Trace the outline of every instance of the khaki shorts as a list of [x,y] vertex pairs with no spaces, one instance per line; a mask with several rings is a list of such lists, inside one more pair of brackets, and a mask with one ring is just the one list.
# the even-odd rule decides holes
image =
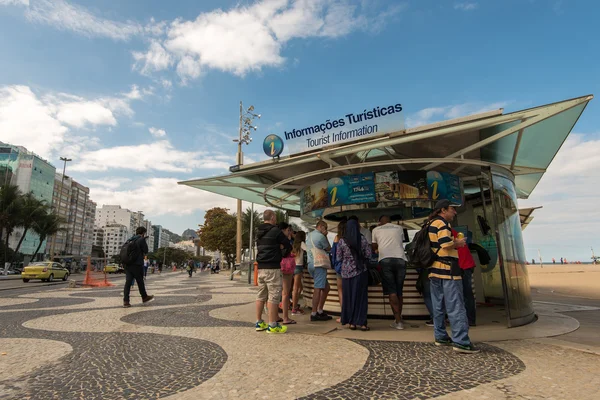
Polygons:
[[265,302],[267,301],[271,303],[277,304],[281,301],[282,283],[281,269],[258,269],[258,289],[257,300]]

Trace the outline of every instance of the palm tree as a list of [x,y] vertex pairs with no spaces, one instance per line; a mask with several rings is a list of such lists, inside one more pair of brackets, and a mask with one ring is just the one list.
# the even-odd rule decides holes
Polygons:
[[257,229],[261,222],[260,212],[256,211],[252,212],[252,208],[247,208],[242,215],[242,249],[248,249],[250,237],[250,229],[251,221],[252,219],[253,233],[253,238],[256,239]]
[[23,227],[24,229],[23,233],[15,249],[15,254],[18,253],[28,231],[32,227],[34,223],[48,214],[50,208],[45,201],[36,199],[32,193],[27,193],[21,197],[21,204],[18,217],[17,225]]
[[284,211],[280,209],[279,209],[275,211],[275,212],[278,224],[279,223],[284,222],[289,223],[289,217],[286,211]]
[[44,241],[49,237],[61,231],[65,231],[67,229],[61,226],[66,223],[66,219],[57,214],[50,212],[44,216],[33,223],[32,228],[39,236],[40,241],[38,246],[32,257],[34,260]]
[[3,236],[1,235],[5,234],[5,262],[7,262],[8,246],[9,238],[18,222],[18,217],[20,214],[21,199],[22,195],[18,187],[19,186],[7,184],[0,186],[0,243],[2,243]]

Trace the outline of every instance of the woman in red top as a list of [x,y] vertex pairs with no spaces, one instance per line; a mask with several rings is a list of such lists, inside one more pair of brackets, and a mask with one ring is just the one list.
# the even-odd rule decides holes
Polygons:
[[[472,288],[472,275],[476,264],[472,256],[468,246],[458,248],[458,253],[459,265],[463,273],[462,279],[464,300],[469,326],[476,326],[476,305],[474,295]],[[452,236],[457,239],[458,233],[456,230],[452,229]]]

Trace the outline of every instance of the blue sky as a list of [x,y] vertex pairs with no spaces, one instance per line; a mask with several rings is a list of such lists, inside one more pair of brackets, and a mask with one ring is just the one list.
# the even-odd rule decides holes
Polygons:
[[[175,181],[222,174],[234,163],[239,101],[253,105],[262,116],[254,143],[245,148],[246,162],[263,158],[260,144],[265,135],[309,124],[377,104],[402,103],[407,123],[412,126],[500,107],[511,111],[597,92],[600,83],[599,4],[593,1],[521,0],[507,1],[385,1],[381,0],[245,1],[131,1],[0,0],[0,140],[25,146],[55,162],[62,154],[73,157],[68,172],[77,180],[91,187],[93,199],[101,204],[117,204],[144,211],[152,221],[179,233],[200,223],[205,209],[217,205],[234,206],[231,200],[174,185]],[[525,232],[528,257],[532,259],[540,248],[545,259],[564,256],[572,260],[589,258],[589,246],[599,247],[593,226],[600,218],[598,211],[593,210],[600,180],[600,117],[598,100],[592,101],[576,126],[573,134],[526,205],[545,205]]]

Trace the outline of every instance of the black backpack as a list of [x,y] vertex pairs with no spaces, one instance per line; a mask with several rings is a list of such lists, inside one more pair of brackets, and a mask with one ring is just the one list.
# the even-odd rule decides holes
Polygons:
[[120,252],[120,260],[123,264],[128,265],[133,265],[138,259],[141,251],[137,243],[137,238],[135,239],[130,239],[124,243],[121,247]]
[[417,268],[428,268],[433,264],[437,257],[437,252],[434,253],[431,248],[431,243],[429,237],[429,227],[432,221],[430,221],[425,223],[419,232],[415,236],[411,247],[408,253],[409,260],[412,265]]

